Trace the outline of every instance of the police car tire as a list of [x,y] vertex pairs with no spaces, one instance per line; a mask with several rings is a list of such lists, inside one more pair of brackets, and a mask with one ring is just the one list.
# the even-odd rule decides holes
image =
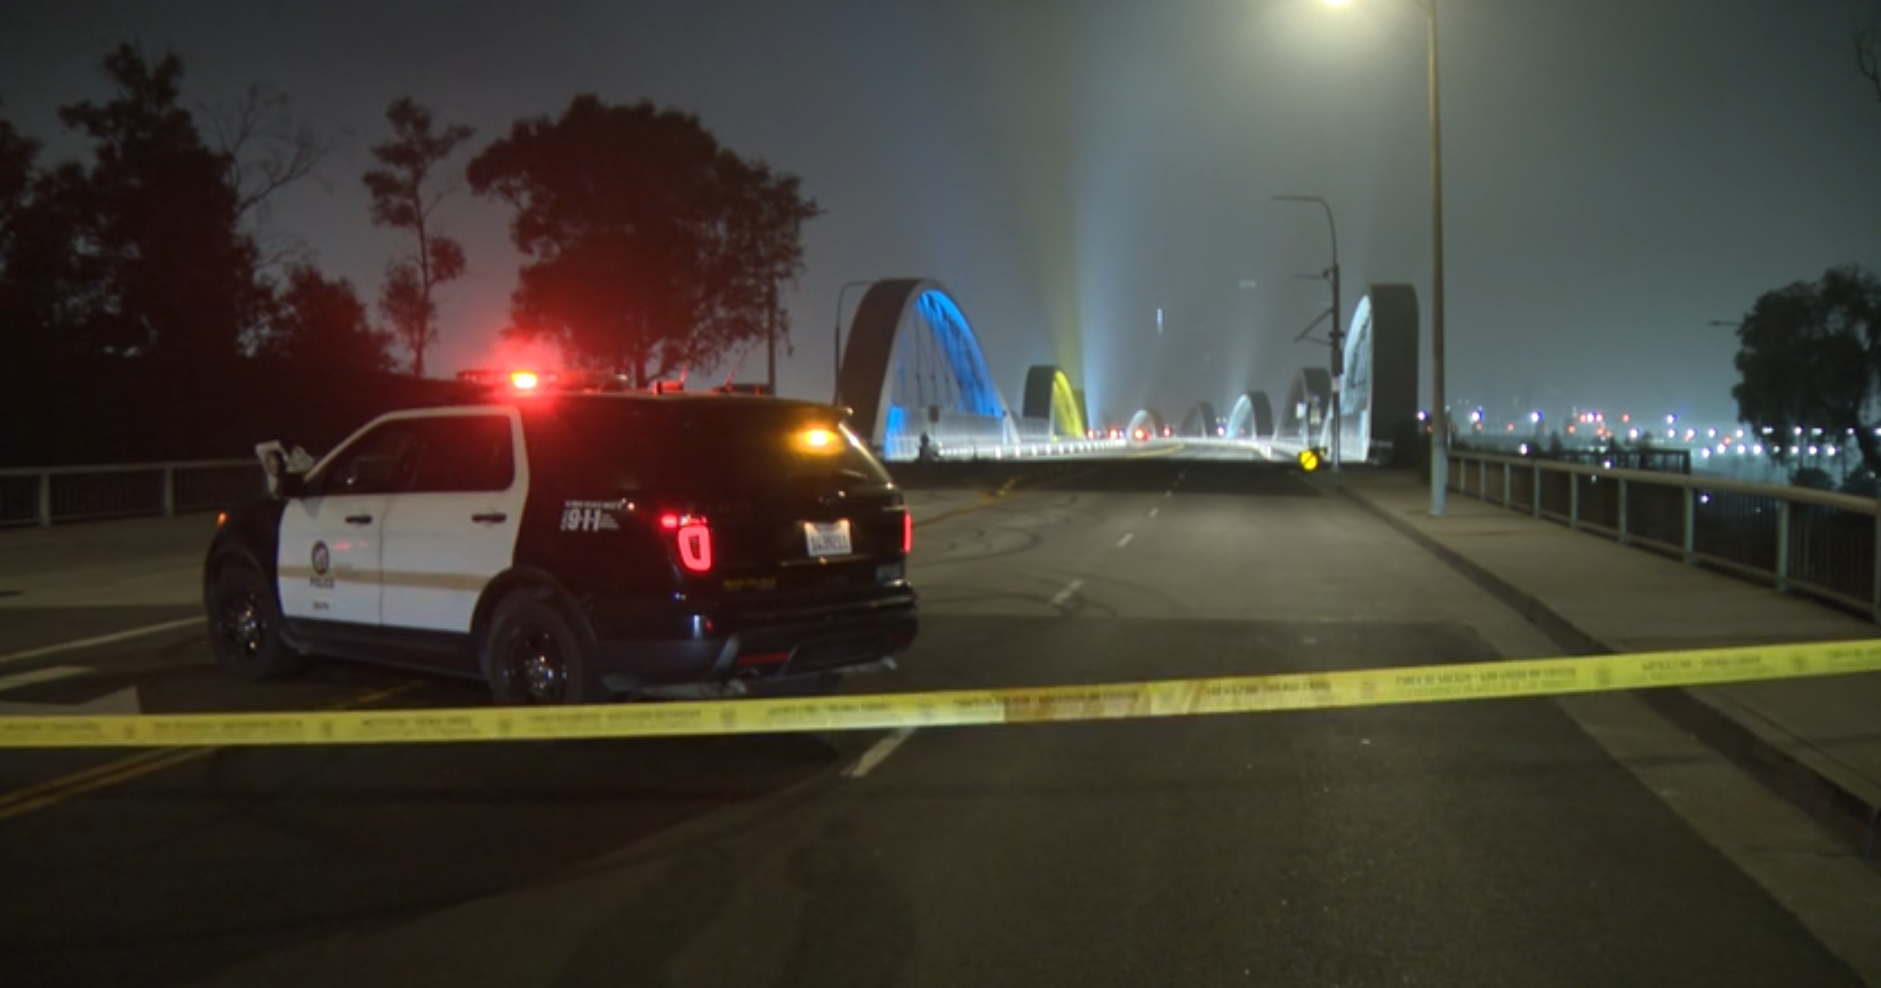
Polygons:
[[[495,703],[502,705],[596,702],[603,698],[597,683],[589,682],[584,638],[546,591],[519,589],[498,603],[480,650],[480,660]],[[562,667],[563,688],[558,699],[546,701],[532,696],[519,680],[520,674],[508,666],[517,650],[530,637],[539,635],[552,642]]]
[[[243,559],[233,559],[220,568],[212,585],[209,620],[212,651],[219,667],[243,679],[258,682],[288,678],[300,671],[304,659],[288,645],[281,635],[281,615],[274,589],[255,566]],[[249,615],[255,623],[252,653],[234,640],[239,632],[231,627],[232,611],[244,607],[251,608]]]

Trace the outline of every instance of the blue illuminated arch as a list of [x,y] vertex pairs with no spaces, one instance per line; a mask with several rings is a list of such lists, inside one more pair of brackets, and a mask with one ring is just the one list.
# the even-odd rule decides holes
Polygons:
[[867,289],[851,322],[839,378],[839,400],[852,409],[851,425],[878,447],[896,455],[923,433],[997,441],[1009,438],[1014,428],[1008,407],[995,384],[974,331],[957,302],[938,281],[910,278],[879,280]]

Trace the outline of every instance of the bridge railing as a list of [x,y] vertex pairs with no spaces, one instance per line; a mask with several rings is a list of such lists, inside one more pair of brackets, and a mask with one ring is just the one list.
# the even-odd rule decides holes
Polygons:
[[1689,564],[1704,564],[1773,586],[1780,591],[1801,593],[1864,612],[1881,622],[1881,534],[1876,500],[1806,488],[1754,483],[1712,477],[1607,468],[1598,464],[1580,464],[1452,451],[1448,480],[1452,491],[1680,559]]
[[0,470],[0,527],[40,525],[47,526],[62,522],[138,516],[171,515],[217,509],[265,493],[265,481],[258,463],[251,459]]

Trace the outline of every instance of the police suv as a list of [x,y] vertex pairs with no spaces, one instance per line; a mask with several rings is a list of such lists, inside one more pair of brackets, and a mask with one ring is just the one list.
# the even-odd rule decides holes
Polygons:
[[203,588],[216,661],[228,671],[256,681],[289,676],[307,655],[327,655],[483,678],[501,703],[595,702],[618,696],[673,698],[824,691],[846,672],[887,667],[916,637],[916,595],[905,578],[914,527],[903,496],[879,462],[843,423],[843,410],[827,405],[747,395],[555,393],[545,390],[492,395],[479,404],[398,411],[372,421],[316,463],[295,463],[275,445],[263,454],[272,496],[228,513],[208,549]]

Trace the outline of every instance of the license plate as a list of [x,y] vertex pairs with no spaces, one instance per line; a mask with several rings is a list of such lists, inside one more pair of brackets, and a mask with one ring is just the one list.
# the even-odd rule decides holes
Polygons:
[[838,556],[852,554],[850,523],[847,519],[835,522],[805,522],[804,526],[808,555],[812,557]]

